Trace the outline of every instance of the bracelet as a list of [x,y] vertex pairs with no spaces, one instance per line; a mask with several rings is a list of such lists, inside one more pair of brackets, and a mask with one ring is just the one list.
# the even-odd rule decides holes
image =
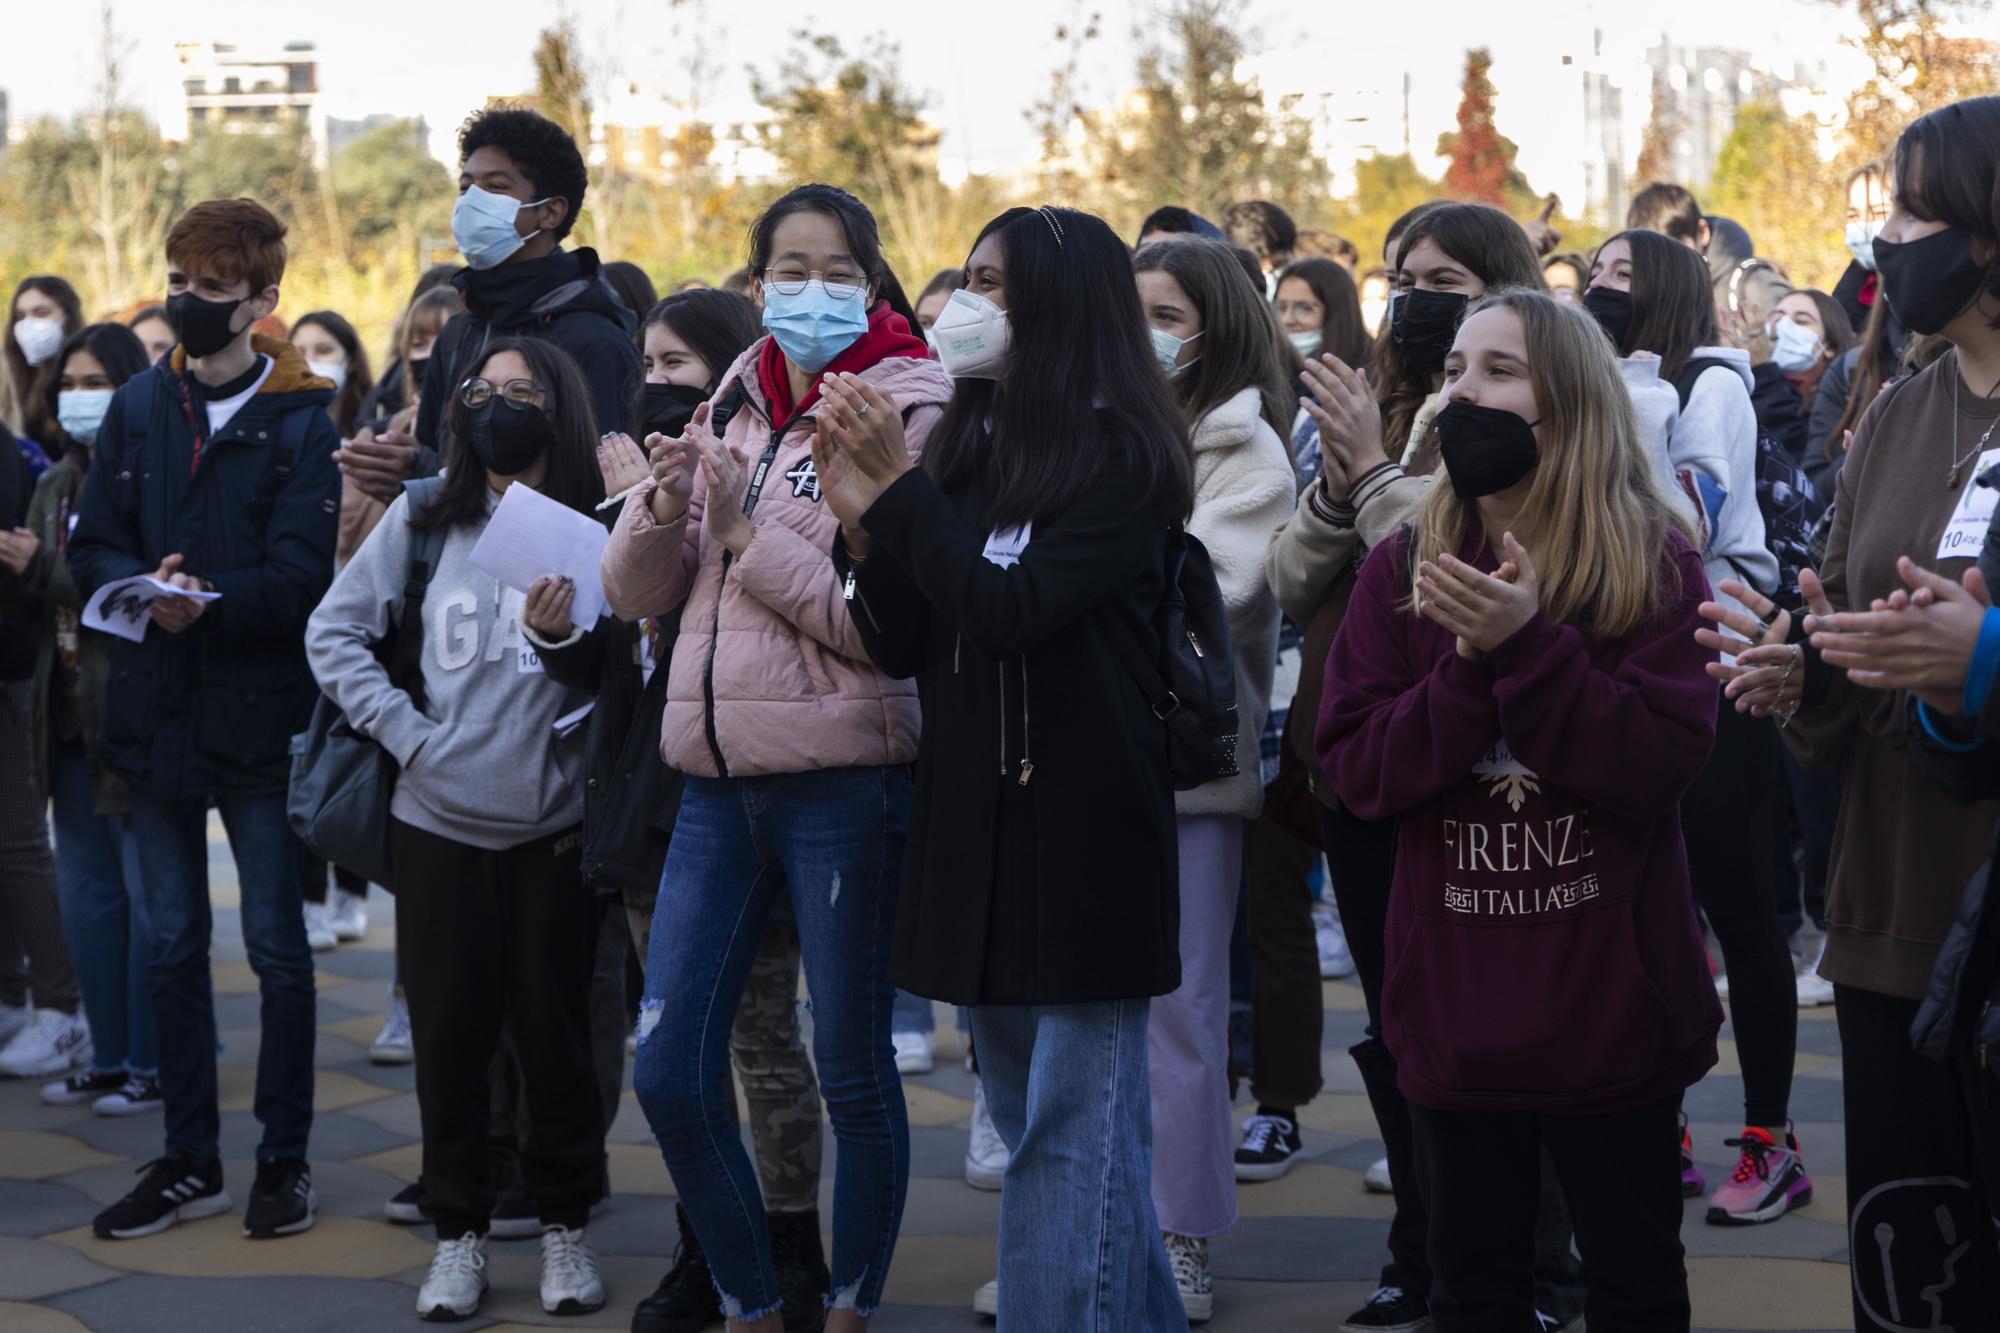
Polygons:
[[[1778,687],[1778,696],[1782,697],[1789,682],[1802,657],[1802,652],[1797,645],[1793,645],[1794,651],[1785,668]],[[1786,729],[1798,712],[1799,703],[1795,702],[1789,710],[1772,712],[1780,731]]]

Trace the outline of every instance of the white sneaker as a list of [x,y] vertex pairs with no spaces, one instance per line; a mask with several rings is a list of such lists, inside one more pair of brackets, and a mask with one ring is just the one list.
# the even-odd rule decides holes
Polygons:
[[1214,1301],[1212,1272],[1209,1266],[1208,1241],[1166,1231],[1163,1240],[1188,1322],[1192,1324],[1206,1323],[1212,1318]]
[[33,1014],[31,1007],[0,1004],[0,1049],[4,1049],[28,1024]]
[[540,1297],[545,1314],[566,1315],[590,1313],[600,1309],[605,1303],[605,1292],[594,1255],[584,1230],[553,1225],[543,1228]]
[[371,1063],[378,1065],[406,1065],[414,1062],[413,1039],[407,1003],[402,993],[398,991],[392,994],[391,1004],[381,1029],[369,1047],[368,1056]]
[[1371,1164],[1364,1176],[1364,1187],[1368,1192],[1387,1195],[1393,1193],[1389,1162],[1386,1156]]
[[62,1080],[48,1084],[41,1089],[40,1098],[42,1105],[56,1107],[80,1106],[94,1102],[106,1094],[118,1090],[126,1081],[128,1076],[125,1070],[101,1070],[85,1067],[75,1070]]
[[972,1306],[975,1313],[990,1318],[997,1318],[999,1303],[999,1282],[997,1278],[981,1286],[974,1294]]
[[339,941],[333,930],[326,903],[305,902],[303,906],[305,933],[310,950],[318,954],[336,949]]
[[476,1314],[488,1284],[486,1276],[486,1243],[483,1237],[468,1233],[459,1239],[440,1241],[427,1275],[417,1296],[416,1309],[420,1318],[433,1321],[455,1321]]
[[983,1087],[982,1082],[976,1084],[968,1147],[965,1158],[964,1171],[966,1183],[974,1188],[987,1191],[999,1191],[1011,1158],[1010,1151],[992,1122]]
[[357,941],[363,938],[367,930],[368,916],[365,897],[333,886],[329,891],[326,907],[328,922],[337,940],[344,943]]
[[930,1073],[934,1068],[934,1058],[931,1050],[929,1034],[915,1031],[892,1032],[892,1040],[897,1068],[900,1074],[913,1075]]
[[82,1016],[65,1014],[53,1010],[37,1009],[26,1025],[0,1052],[0,1075],[16,1078],[46,1078],[64,1074],[86,1062],[92,1050],[88,1026]]
[[1832,1004],[1835,998],[1833,985],[1818,974],[1824,955],[1826,939],[1822,936],[1817,949],[1796,977],[1797,1004],[1799,1008],[1814,1008]]
[[1341,979],[1353,975],[1355,967],[1342,925],[1331,904],[1316,904],[1312,911],[1322,980]]
[[94,1114],[107,1117],[125,1117],[143,1114],[164,1109],[163,1093],[156,1077],[147,1075],[131,1074],[118,1089],[96,1099],[93,1105]]

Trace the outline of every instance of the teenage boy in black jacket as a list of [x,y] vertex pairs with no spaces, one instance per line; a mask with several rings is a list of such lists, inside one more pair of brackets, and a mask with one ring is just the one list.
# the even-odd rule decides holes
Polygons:
[[132,818],[153,930],[151,976],[158,1021],[166,1146],[135,1189],[94,1219],[99,1238],[135,1238],[230,1208],[218,1154],[219,1120],[211,981],[206,812],[211,802],[222,815],[236,862],[246,954],[260,982],[263,1019],[254,1109],[263,1129],[244,1233],[260,1239],[311,1228],[315,1199],[305,1158],[312,1116],[315,986],[302,918],[300,847],[286,820],[289,738],[303,727],[317,692],[301,644],[307,617],[331,583],[340,484],[332,457],[340,437],[326,411],[334,386],[313,374],[291,344],[251,334],[251,326],[277,309],[286,257],[284,225],[252,199],[197,203],[167,235],[168,314],[180,346],[119,389],[99,432],[68,560],[86,597],[111,581],[148,573],[181,589],[219,593],[217,601],[165,595],[153,601],[142,641],[113,640],[104,737],[107,764],[131,786]]
[[563,128],[532,111],[496,107],[473,116],[460,131],[461,169],[452,232],[468,265],[449,280],[464,296],[466,309],[445,324],[429,362],[414,433],[389,432],[340,450],[341,469],[358,488],[388,504],[406,479],[437,472],[451,400],[488,340],[504,336],[537,337],[557,344],[576,361],[590,387],[593,412],[601,432],[634,428],[630,415],[644,375],[634,337],[636,318],[611,288],[594,249],[559,249],[582,206],[587,186],[587,169],[575,142]]

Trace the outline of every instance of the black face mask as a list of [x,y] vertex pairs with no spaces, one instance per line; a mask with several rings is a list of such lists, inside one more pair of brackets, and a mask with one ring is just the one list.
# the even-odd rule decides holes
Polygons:
[[1623,356],[1626,338],[1633,318],[1631,293],[1606,287],[1592,287],[1585,293],[1582,304],[1585,310],[1592,315],[1610,338],[1616,350]]
[[232,327],[233,315],[244,299],[216,302],[197,297],[190,291],[169,296],[166,305],[166,316],[187,356],[198,359],[214,355],[228,346],[241,332]]
[[1409,365],[1423,373],[1434,374],[1440,373],[1455,337],[1456,329],[1469,301],[1467,295],[1411,289],[1395,301],[1391,319],[1391,338]]
[[496,396],[475,408],[464,409],[465,437],[473,453],[488,471],[499,476],[515,476],[527,470],[544,453],[553,434],[551,423],[539,407],[521,404]]
[[1454,400],[1438,412],[1433,422],[1439,436],[1440,456],[1456,496],[1468,500],[1495,494],[1518,483],[1538,466],[1539,454],[1531,423],[1510,412]]
[[1979,296],[1989,270],[1972,255],[1970,237],[1955,227],[1916,240],[1897,244],[1877,235],[1874,242],[1874,254],[1883,292],[1894,314],[1911,331],[1926,335],[1938,333]]
[[406,398],[413,397],[422,391],[427,370],[429,357],[424,358],[412,358],[405,363],[403,381]]
[[683,434],[696,408],[711,396],[706,388],[667,383],[649,383],[644,386],[643,428],[647,435],[656,432],[669,437],[677,437]]

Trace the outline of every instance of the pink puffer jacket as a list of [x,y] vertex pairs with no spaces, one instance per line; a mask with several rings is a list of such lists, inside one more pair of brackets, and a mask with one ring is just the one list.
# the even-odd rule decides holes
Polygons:
[[[913,682],[892,680],[874,666],[853,624],[830,554],[839,521],[819,495],[809,449],[815,406],[789,423],[753,512],[755,533],[738,560],[704,534],[705,479],[698,468],[688,513],[664,528],[653,521],[650,478],[627,499],[602,560],[603,587],[611,609],[625,620],[663,614],[686,601],[672,656],[662,726],[662,757],[671,768],[699,776],[761,776],[842,767],[911,763],[917,751],[921,712]],[[952,381],[934,360],[892,356],[858,373],[902,408],[909,451],[916,457],[952,392]],[[765,338],[745,351],[720,382],[713,401],[721,402],[740,381],[746,400],[724,429],[723,439],[745,457],[751,475],[771,440],[770,411],[755,370]]]

